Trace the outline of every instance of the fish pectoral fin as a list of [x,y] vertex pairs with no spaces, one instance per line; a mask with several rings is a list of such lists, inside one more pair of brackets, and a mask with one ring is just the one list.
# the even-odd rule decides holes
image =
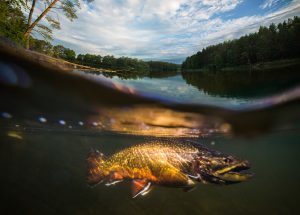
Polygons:
[[143,179],[136,179],[132,180],[132,192],[133,198],[134,198],[140,195],[145,195],[151,191],[151,182],[147,181],[149,180]]

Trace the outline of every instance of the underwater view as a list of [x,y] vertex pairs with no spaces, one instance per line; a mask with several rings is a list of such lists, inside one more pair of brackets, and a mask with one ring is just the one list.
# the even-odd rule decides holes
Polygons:
[[1,214],[183,214],[299,214],[300,172],[300,17],[300,2],[296,0],[284,1],[265,0],[261,1],[147,1],[57,0],[45,1],[5,0],[0,3],[0,165],[2,172],[0,179]]

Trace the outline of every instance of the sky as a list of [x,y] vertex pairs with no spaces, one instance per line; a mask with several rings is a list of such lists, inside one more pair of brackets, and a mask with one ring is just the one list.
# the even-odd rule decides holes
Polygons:
[[83,0],[80,0],[81,4],[81,9],[77,11],[78,18],[74,22],[69,21],[66,17],[59,15],[59,19],[61,23],[61,30],[54,30],[54,43],[63,45],[76,51],[77,54],[82,53],[88,53],[104,55],[125,56],[147,60],[159,60],[177,63],[181,63],[185,58],[210,45],[216,44],[224,41],[238,38],[243,35],[257,31],[260,25],[268,26],[271,23],[277,23],[292,17],[296,15],[300,16],[300,0],[95,0],[89,3]]

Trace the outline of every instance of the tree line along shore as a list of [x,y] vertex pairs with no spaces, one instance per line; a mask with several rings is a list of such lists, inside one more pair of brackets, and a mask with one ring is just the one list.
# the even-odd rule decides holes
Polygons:
[[[296,16],[293,18],[276,25],[272,24],[268,27],[261,26],[257,32],[243,36],[239,39],[227,41],[219,44],[210,46],[205,48],[193,55],[186,58],[181,67],[183,71],[211,71],[231,69],[235,68],[241,70],[250,68],[257,69],[265,64],[270,68],[272,67],[272,62],[280,61],[290,59],[298,59],[298,61],[292,60],[290,63],[299,62],[300,54],[300,18]],[[273,66],[277,66],[275,62]]]

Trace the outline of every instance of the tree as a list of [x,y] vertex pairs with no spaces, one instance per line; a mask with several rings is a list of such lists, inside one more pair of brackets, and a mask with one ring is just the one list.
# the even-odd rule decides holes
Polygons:
[[65,54],[64,58],[65,56],[65,60],[72,61],[74,61],[76,59],[76,55],[75,51],[68,48],[66,48],[64,54]]
[[149,65],[150,72],[160,72],[158,73],[165,72],[177,72],[179,68],[179,65],[171,63],[166,62],[154,61],[150,61],[146,63]]
[[49,55],[52,55],[53,53],[53,49],[52,51],[53,46],[47,41],[35,39],[32,39],[32,42],[31,49],[35,51]]
[[[47,40],[52,39],[52,29],[60,29],[60,21],[59,23],[57,12],[60,11],[70,20],[72,21],[77,18],[76,12],[80,7],[79,0],[32,0],[30,4],[25,6],[25,9],[29,10],[29,13],[27,21],[27,26],[24,32],[24,36],[26,41],[26,48],[29,48],[29,38],[34,30]],[[41,9],[43,4],[45,6],[40,14],[36,14],[36,18],[33,22],[33,18],[37,7],[37,3],[39,3],[39,9]],[[43,18],[45,18],[45,21],[49,24],[42,24],[40,23]],[[18,0],[21,2],[27,1],[29,0]],[[56,13],[56,17],[52,16]]]
[[214,58],[214,63],[217,68],[218,68],[222,67],[223,63],[223,62],[222,58],[220,54],[216,54]]
[[300,58],[300,17],[294,17],[293,19],[289,19],[277,25],[272,24],[268,27],[260,27],[258,32],[243,36],[237,40],[228,41],[215,45],[207,47],[186,59],[182,64],[182,69],[187,69],[218,68],[226,66],[251,65],[260,62],[272,61],[291,58]]
[[115,56],[104,56],[102,60],[102,64],[104,68],[113,68],[114,64],[115,66],[115,61],[116,61],[114,57]]
[[57,58],[61,58],[64,54],[64,49],[66,48],[61,45],[57,45],[53,47],[53,56]]
[[23,32],[26,28],[26,19],[21,10],[21,6],[18,1],[6,0],[1,0],[0,3],[0,35],[10,39],[15,42],[20,43],[22,44],[24,41]]
[[58,45],[53,47],[53,56],[59,58],[66,59],[64,60],[74,61],[76,57],[76,55],[75,51],[72,50],[61,45]]

